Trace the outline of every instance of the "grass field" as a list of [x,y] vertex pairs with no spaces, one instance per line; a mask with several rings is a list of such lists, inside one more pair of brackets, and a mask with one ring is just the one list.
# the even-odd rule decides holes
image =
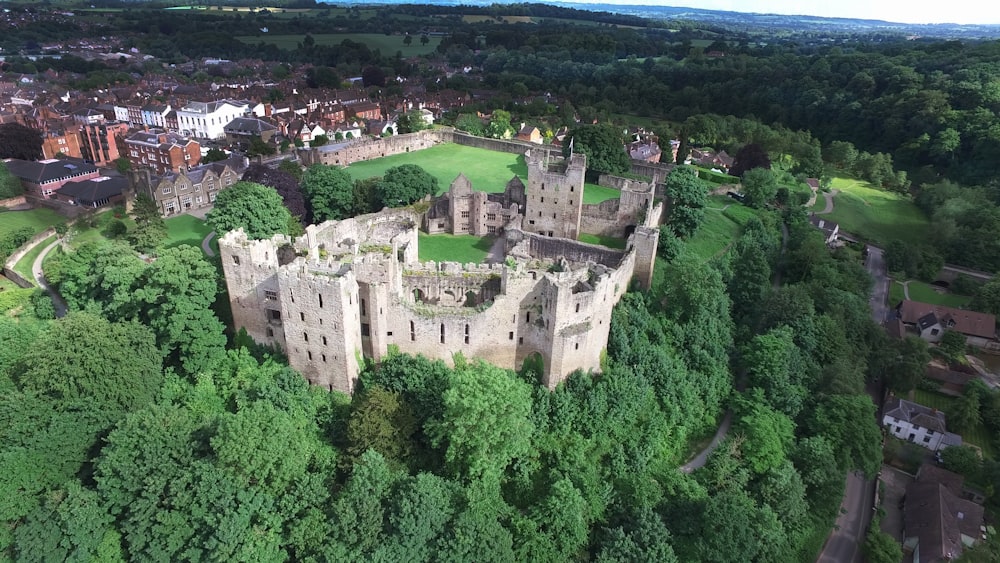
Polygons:
[[200,247],[201,243],[212,229],[202,220],[196,217],[189,215],[179,215],[165,220],[168,232],[167,237],[161,245],[166,248],[171,248],[185,244]]
[[[316,45],[322,46],[339,45],[346,39],[359,43],[363,43],[371,50],[380,50],[383,55],[394,55],[398,50],[405,57],[427,54],[433,52],[441,41],[441,37],[429,37],[429,41],[426,45],[422,44],[419,36],[411,36],[412,40],[410,46],[404,43],[405,35],[392,35],[359,33],[349,34],[317,34],[312,36]],[[255,45],[259,43],[272,44],[281,49],[294,50],[302,41],[305,35],[280,35],[263,34],[248,36],[236,36],[237,40],[247,44]]]
[[[527,166],[523,156],[454,144],[442,144],[423,150],[404,153],[352,164],[346,169],[353,179],[362,179],[382,175],[387,169],[404,164],[417,164],[438,180],[438,194],[445,193],[460,172],[472,182],[473,189],[490,193],[501,193],[510,179],[515,175],[527,183]],[[619,197],[620,191],[587,183],[585,187],[584,203],[592,204]]]
[[23,227],[31,227],[35,233],[41,232],[47,228],[65,221],[65,218],[49,208],[37,208],[32,210],[22,211],[0,211],[0,238],[11,232],[17,230]]
[[469,23],[536,23],[533,17],[527,16],[496,16],[496,17],[484,15],[463,15],[462,18],[464,22]]
[[688,240],[685,246],[687,251],[692,252],[703,260],[709,260],[732,243],[739,234],[742,228],[751,217],[755,216],[755,212],[751,209],[740,204],[734,204],[724,211],[720,211],[716,209],[707,209],[705,220],[699,228],[694,237]]
[[446,234],[428,235],[420,231],[418,235],[418,260],[423,261],[433,261],[437,262],[448,261],[464,263],[483,263],[495,239],[490,237],[478,237],[470,235],[450,235]]
[[627,240],[621,238],[581,233],[577,239],[581,242],[604,246],[609,248],[620,249],[624,249],[626,245]]
[[[995,455],[992,438],[981,422],[975,428],[970,431],[961,433],[964,442],[977,446],[982,450],[984,456],[992,460]],[[925,406],[938,409],[947,415],[953,404],[958,399],[937,393],[918,389],[913,390],[914,401]]]
[[52,235],[38,244],[23,256],[14,266],[14,270],[26,280],[34,282],[34,278],[32,268],[34,262],[44,249],[50,244],[56,240],[56,235]]
[[[825,217],[839,223],[841,230],[858,236],[865,240],[883,244],[890,240],[917,240],[924,237],[930,227],[928,219],[918,207],[907,197],[875,188],[868,183],[852,179],[839,177],[833,180],[832,187],[841,191],[834,198],[834,211]],[[819,197],[812,210],[822,210],[825,204],[823,197]]]
[[945,293],[938,292],[934,286],[920,281],[911,280],[908,285],[910,299],[922,302],[958,308],[964,307],[971,301],[972,297],[943,292]]

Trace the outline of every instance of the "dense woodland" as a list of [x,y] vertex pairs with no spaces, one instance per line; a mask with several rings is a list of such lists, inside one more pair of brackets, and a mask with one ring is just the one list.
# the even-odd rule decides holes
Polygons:
[[[398,354],[364,369],[353,397],[310,388],[280,355],[226,329],[228,305],[218,267],[194,247],[161,248],[164,226],[147,202],[138,202],[135,226],[121,240],[90,243],[57,258],[45,273],[65,297],[72,313],[56,322],[50,300],[30,291],[0,292],[0,296],[0,560],[295,560],[602,561],[800,561],[813,559],[836,519],[847,471],[875,475],[881,462],[879,431],[865,384],[883,382],[901,392],[917,385],[923,348],[888,341],[867,307],[871,282],[856,248],[829,252],[820,235],[765,172],[748,203],[760,209],[725,253],[704,262],[684,247],[704,219],[705,187],[688,169],[678,168],[667,183],[674,206],[662,234],[656,281],[650,292],[629,291],[616,308],[602,374],[574,374],[553,392],[546,390],[529,364],[519,374],[457,356],[454,365]],[[449,16],[423,20],[444,8],[408,7],[372,17],[350,10],[310,18],[267,15],[164,14],[132,9],[58,27],[41,21],[3,35],[4,49],[30,49],[43,41],[115,32],[142,49],[177,63],[201,56],[258,58],[275,63],[273,73],[324,86],[353,75],[423,77],[430,90],[496,88],[500,95],[467,110],[507,110],[515,120],[540,119],[554,126],[640,117],[687,146],[711,146],[737,153],[750,144],[766,153],[780,174],[805,176],[856,175],[888,190],[911,195],[932,220],[938,236],[920,248],[896,248],[894,256],[919,255],[914,267],[948,260],[992,270],[1000,269],[1000,187],[991,173],[1000,151],[999,43],[841,39],[829,44],[754,37],[745,32],[678,24],[675,29],[589,27],[581,34],[567,11],[538,14],[559,19],[528,26],[470,24]],[[259,236],[301,229],[302,220],[342,217],[420,195],[393,192],[423,172],[413,168],[358,183],[337,169],[284,167],[279,171],[253,168],[209,218],[220,229],[231,227],[226,209],[274,203]],[[232,39],[263,24],[273,33],[376,32],[446,35],[433,59],[482,65],[482,76],[446,78],[434,67],[350,42],[324,47],[307,40],[291,51]],[[50,68],[78,73],[79,84],[133,80],[160,67],[13,58],[6,68],[24,73]],[[730,412],[733,431],[704,467],[687,474],[679,469]],[[1000,430],[1000,401],[986,393],[973,400]],[[1000,467],[976,467],[978,482],[1000,491]],[[709,58],[689,41],[707,37],[727,56]],[[989,285],[978,299],[1000,308],[1000,285]],[[319,64],[308,74],[298,63]]]

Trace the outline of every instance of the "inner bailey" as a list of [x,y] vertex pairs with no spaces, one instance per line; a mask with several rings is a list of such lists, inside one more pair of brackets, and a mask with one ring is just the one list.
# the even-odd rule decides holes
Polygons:
[[241,229],[220,238],[220,250],[236,328],[243,328],[258,342],[277,345],[286,351],[291,366],[301,371],[312,384],[352,393],[363,356],[379,362],[392,345],[403,352],[451,361],[455,352],[516,370],[530,355],[542,358],[542,382],[551,389],[575,370],[599,371],[601,352],[606,346],[612,309],[629,286],[637,265],[638,246],[623,251],[522,231],[516,216],[504,231],[509,256],[504,263],[491,265],[421,262],[417,258],[419,216],[407,210],[388,210],[378,213],[311,226],[295,241],[280,235],[268,240],[250,240]]

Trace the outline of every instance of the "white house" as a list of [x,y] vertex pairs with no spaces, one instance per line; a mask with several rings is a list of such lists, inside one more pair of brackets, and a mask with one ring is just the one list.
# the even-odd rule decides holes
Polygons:
[[835,222],[818,217],[814,214],[810,214],[809,219],[810,223],[822,232],[825,238],[825,242],[829,245],[833,244],[838,239],[839,231],[839,224]]
[[234,119],[243,116],[249,112],[251,107],[250,102],[238,100],[225,99],[211,102],[192,102],[177,110],[178,126],[181,132],[197,138],[217,139],[225,136],[224,127]]
[[162,105],[151,104],[142,107],[141,112],[142,124],[152,128],[158,128],[162,129],[166,127],[165,118],[170,111],[172,107],[168,104],[164,106]]
[[115,120],[120,122],[129,123],[129,112],[127,107],[123,105],[114,105]]
[[959,435],[947,432],[944,412],[898,398],[892,398],[886,404],[882,421],[888,432],[897,438],[911,442],[936,452],[947,447],[962,445],[962,439]]

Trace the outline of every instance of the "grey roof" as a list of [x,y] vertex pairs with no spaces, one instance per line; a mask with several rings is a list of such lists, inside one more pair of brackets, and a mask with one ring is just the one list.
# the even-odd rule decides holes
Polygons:
[[69,182],[56,192],[61,195],[73,198],[81,205],[88,206],[99,201],[120,195],[127,186],[127,180],[123,177],[111,177],[103,176],[97,178],[85,180],[80,182]]
[[923,316],[918,319],[917,324],[920,330],[924,330],[937,324],[938,324],[938,320],[934,312],[931,312]]
[[26,181],[37,184],[41,184],[65,178],[90,174],[96,172],[97,168],[93,165],[77,159],[54,159],[39,161],[29,161],[17,159],[8,159],[5,164],[12,175]]
[[139,131],[129,135],[126,139],[126,143],[139,143],[150,146],[156,146],[162,149],[168,149],[171,145],[184,146],[194,141],[172,132],[155,131]]
[[218,175],[222,173],[228,165],[237,175],[241,175],[246,168],[243,157],[237,155],[233,155],[228,159],[192,167],[186,171],[178,172],[172,172],[165,174],[162,178],[172,183],[176,182],[177,178],[183,174],[194,184],[198,184],[202,182],[206,173],[211,170]]
[[259,135],[263,132],[277,130],[275,126],[265,121],[255,118],[237,117],[224,126],[224,131],[227,133],[241,135]]
[[916,480],[906,488],[904,512],[904,537],[917,537],[921,561],[939,562],[955,560],[963,552],[962,534],[978,539],[983,521],[983,507],[961,498],[963,481],[960,476],[930,464],[924,464],[919,471]]
[[239,100],[224,99],[222,100],[207,102],[192,101],[181,109],[182,111],[208,114],[216,111],[221,107],[225,105],[230,105],[235,107],[252,106],[251,102]]
[[901,399],[896,398],[891,400],[886,404],[885,411],[885,415],[899,420],[908,422],[912,425],[930,429],[942,433],[946,432],[946,419],[944,413],[934,409],[915,403]]

